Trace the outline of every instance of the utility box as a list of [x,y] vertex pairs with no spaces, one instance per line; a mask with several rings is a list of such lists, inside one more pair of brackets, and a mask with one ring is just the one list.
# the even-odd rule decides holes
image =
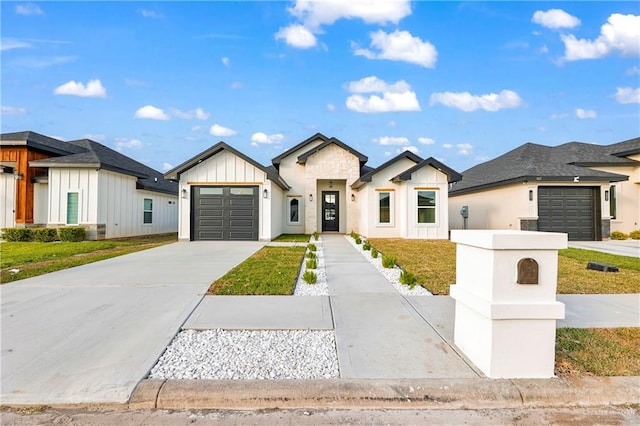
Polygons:
[[450,295],[456,301],[455,314],[454,342],[477,367],[489,378],[549,378],[554,376],[556,319],[564,319],[564,305],[556,300],[558,259],[558,250],[567,247],[567,234],[557,233],[499,230],[451,230],[451,240],[457,244],[456,284],[451,286]]

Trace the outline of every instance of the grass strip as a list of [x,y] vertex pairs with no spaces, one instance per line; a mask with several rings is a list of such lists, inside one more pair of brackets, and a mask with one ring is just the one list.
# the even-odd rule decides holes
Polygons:
[[272,247],[266,246],[212,284],[206,295],[289,295],[293,293],[306,247]]
[[273,240],[275,242],[308,242],[310,239],[310,235],[304,234],[282,234]]
[[634,376],[640,376],[640,328],[605,328],[593,329],[561,328],[556,331],[556,356],[555,369],[557,375]]

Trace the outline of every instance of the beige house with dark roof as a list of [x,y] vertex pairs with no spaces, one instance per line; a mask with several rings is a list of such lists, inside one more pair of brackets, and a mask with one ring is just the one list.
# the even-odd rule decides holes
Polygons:
[[184,240],[270,240],[284,233],[336,232],[341,233],[357,232],[367,237],[390,237],[448,239],[448,188],[450,183],[460,179],[459,174],[432,158],[425,160],[411,153],[403,153],[375,169],[366,166],[367,157],[338,139],[317,133],[272,159],[272,165],[265,167],[222,141],[166,173],[166,178],[180,183],[180,200],[179,239]]
[[[450,229],[507,229],[558,232],[566,232],[571,240],[595,241],[609,238],[612,231],[628,233],[640,228],[640,137],[606,146],[574,142],[552,147],[530,143],[525,144],[499,157],[471,168],[463,172],[463,179],[453,185],[450,192]],[[469,218],[463,218],[460,212],[466,205]]]

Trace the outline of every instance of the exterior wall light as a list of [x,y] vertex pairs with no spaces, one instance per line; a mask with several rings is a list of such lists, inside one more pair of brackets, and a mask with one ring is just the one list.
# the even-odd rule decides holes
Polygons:
[[263,198],[266,199],[268,198],[268,190],[265,188],[263,191]]
[[604,194],[605,201],[609,201],[609,192],[610,191],[606,190],[605,189]]
[[15,173],[14,171],[14,176],[15,180],[22,180],[24,176],[24,174],[16,171]]
[[312,202],[313,200],[313,194],[309,194],[309,201]]
[[184,188],[182,190],[182,198],[186,199],[187,197],[187,190],[188,189]]
[[351,201],[354,202],[355,202],[356,199],[355,194],[351,194]]
[[529,201],[533,201],[533,191],[531,188],[528,192],[528,195]]

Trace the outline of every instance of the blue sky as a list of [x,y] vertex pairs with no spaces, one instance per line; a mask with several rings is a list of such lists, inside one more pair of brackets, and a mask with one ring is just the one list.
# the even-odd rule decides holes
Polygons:
[[1,2],[1,79],[2,133],[29,130],[67,140],[89,137],[163,172],[223,140],[263,164],[287,149],[317,132],[336,137],[370,157],[368,165],[376,166],[405,149],[436,158],[459,171],[502,154],[526,142],[554,145],[574,141],[608,144],[640,136],[640,4],[636,2],[472,2],[331,1],[194,2]]

